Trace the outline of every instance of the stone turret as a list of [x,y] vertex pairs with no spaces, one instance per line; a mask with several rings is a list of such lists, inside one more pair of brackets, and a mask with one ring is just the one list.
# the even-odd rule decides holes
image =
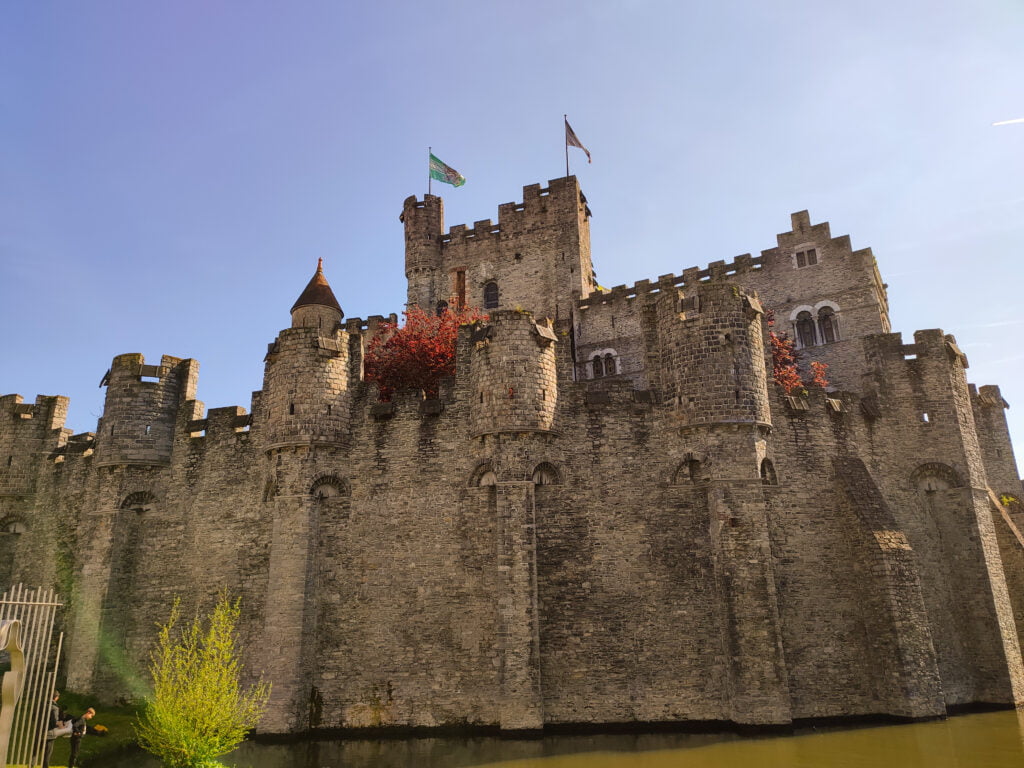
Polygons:
[[292,327],[282,331],[268,350],[261,404],[266,431],[265,441],[268,449],[284,445],[337,444],[346,440],[349,411],[350,367],[349,333],[340,326],[343,313],[323,272],[321,260],[314,275],[292,308]]
[[103,381],[107,388],[103,415],[98,424],[95,454],[97,466],[120,464],[162,466],[170,462],[174,431],[179,408],[187,401],[195,399],[199,364],[194,360],[186,360],[164,355],[158,366],[146,365],[143,354],[125,354],[115,357]]
[[0,395],[0,495],[15,496],[34,492],[35,470],[34,458],[47,450],[52,450],[63,438],[62,431],[68,408],[68,398],[57,396],[38,396],[34,405],[24,403],[21,395]]
[[488,324],[463,329],[463,342],[469,346],[467,353],[470,357],[469,373],[471,385],[471,431],[476,435],[506,432],[547,432],[553,427],[557,398],[555,339],[550,320],[536,322],[530,313],[514,311],[491,312]]
[[406,277],[408,281],[408,305],[416,305],[428,310],[433,308],[435,294],[444,299],[448,297],[447,288],[438,282],[444,278],[441,272],[442,235],[444,228],[444,211],[442,198],[427,194],[421,203],[414,195],[406,198],[400,218],[405,231]]
[[668,396],[673,397],[685,423],[693,425],[732,424],[770,424],[761,307],[757,297],[725,282],[707,282],[687,290],[687,295],[681,298],[673,293],[659,300],[658,315],[661,327],[668,331],[662,341],[662,381]]

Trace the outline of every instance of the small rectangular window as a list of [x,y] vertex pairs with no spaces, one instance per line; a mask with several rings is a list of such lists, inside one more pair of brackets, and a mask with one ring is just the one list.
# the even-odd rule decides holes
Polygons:
[[803,251],[796,252],[794,255],[795,263],[796,268],[802,268],[808,266],[816,265],[818,261],[817,253],[815,248],[810,248]]
[[458,304],[458,308],[461,309],[466,306],[466,271],[461,269],[456,271],[456,293]]

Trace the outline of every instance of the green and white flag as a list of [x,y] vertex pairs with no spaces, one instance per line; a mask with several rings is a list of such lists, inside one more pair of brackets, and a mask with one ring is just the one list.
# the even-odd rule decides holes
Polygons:
[[465,178],[460,173],[443,162],[431,153],[429,156],[429,172],[430,178],[458,187],[465,184]]

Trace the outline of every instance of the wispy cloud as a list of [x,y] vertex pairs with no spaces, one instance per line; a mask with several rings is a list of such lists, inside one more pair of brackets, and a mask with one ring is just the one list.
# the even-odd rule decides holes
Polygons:
[[998,359],[994,360],[986,360],[983,362],[987,365],[995,365],[1024,360],[1024,355],[1016,355],[1012,356]]
[[989,323],[958,326],[963,329],[979,329],[1001,327],[1021,325],[1024,324],[1024,318],[1020,319],[995,321]]

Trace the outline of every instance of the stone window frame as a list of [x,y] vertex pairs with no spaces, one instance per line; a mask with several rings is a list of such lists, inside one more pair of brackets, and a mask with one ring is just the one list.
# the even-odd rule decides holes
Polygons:
[[350,484],[343,478],[331,472],[325,472],[315,476],[309,488],[309,496],[317,503],[330,499],[351,496]]
[[[535,486],[542,485],[559,485],[563,483],[562,477],[562,473],[554,462],[542,461],[535,465],[529,477]],[[544,480],[545,476],[551,478],[548,482]]]
[[474,488],[495,486],[497,482],[496,474],[491,461],[487,460],[479,463],[475,466],[469,477],[468,486]]
[[933,492],[941,489],[925,487],[929,480],[934,479],[944,482],[949,486],[945,489],[956,489],[964,487],[964,483],[960,474],[953,466],[938,462],[929,462],[920,465],[912,471],[909,478],[913,488],[918,491]]
[[[590,352],[585,362],[585,368],[588,379],[603,378],[609,376],[618,375],[621,371],[621,365],[618,353],[614,348],[602,348]],[[597,375],[595,362],[599,362],[601,366],[601,373]],[[608,366],[609,362],[612,364],[613,370],[608,373]]]
[[[483,309],[498,309],[500,301],[500,289],[496,280],[492,279],[485,282],[483,286]],[[489,297],[489,290],[493,285],[493,297]]]
[[778,476],[772,459],[766,457],[761,460],[759,471],[762,484],[765,485],[775,486],[779,485]]
[[[814,241],[798,245],[792,248],[790,255],[791,262],[794,269],[803,269],[822,264],[822,255],[821,250]],[[809,263],[808,254],[814,259],[813,263]],[[799,262],[803,260],[803,265]]]
[[[813,305],[803,304],[794,308],[789,314],[790,335],[794,342],[795,348],[802,349],[838,342],[843,339],[841,314],[841,308],[837,303],[831,300],[826,299],[817,302]],[[798,315],[806,311],[810,317],[805,319],[810,321],[814,340],[814,344],[805,344],[800,332]],[[821,310],[827,307],[833,312],[830,316],[834,338],[831,342],[826,340],[821,325]]]
[[[818,343],[823,344],[835,343],[843,339],[842,329],[841,312],[840,306],[836,302],[825,299],[817,302],[814,306],[814,311],[811,313],[815,321]],[[822,329],[822,319],[821,310],[827,307],[832,310],[831,319],[834,336],[833,341],[826,341],[824,333]]]
[[[813,308],[803,305],[793,312],[791,316],[792,328],[792,336],[796,348],[803,349],[818,345],[817,328],[814,318]],[[807,333],[803,332],[806,328]]]
[[149,490],[137,490],[126,495],[118,506],[119,509],[134,511],[140,513],[149,512],[158,502],[157,497]]
[[0,536],[6,535],[15,536],[19,536],[28,532],[28,527],[24,520],[20,517],[16,515],[10,515],[0,520]]

